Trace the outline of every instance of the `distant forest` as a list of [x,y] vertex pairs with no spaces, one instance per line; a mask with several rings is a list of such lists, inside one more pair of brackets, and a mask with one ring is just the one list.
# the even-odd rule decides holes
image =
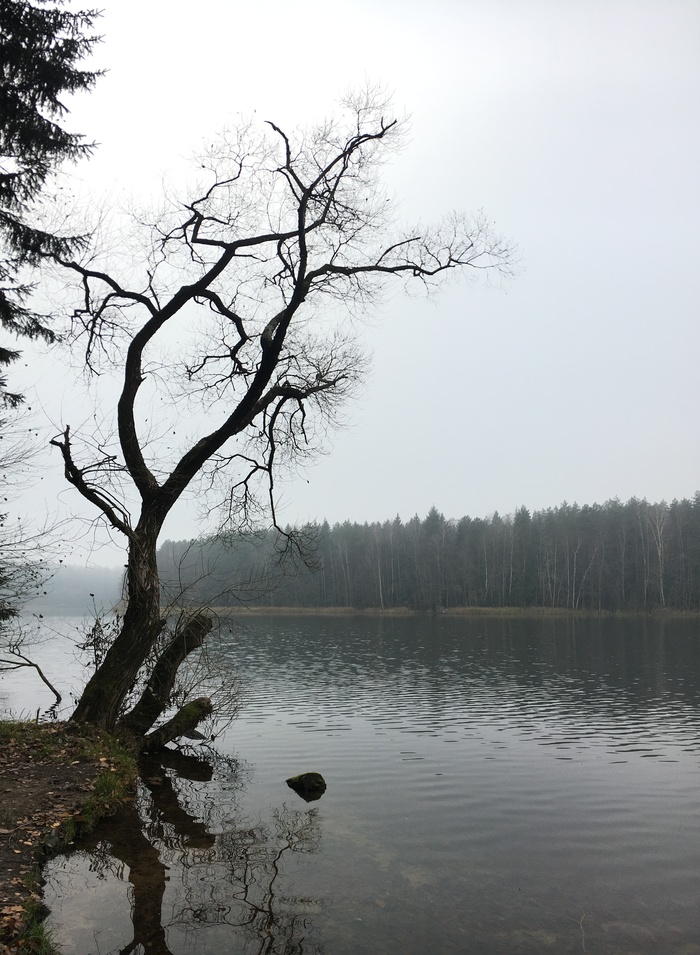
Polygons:
[[539,607],[602,611],[670,609],[700,611],[700,494],[689,500],[653,503],[633,498],[625,504],[615,499],[600,505],[567,505],[531,513],[523,506],[512,515],[448,520],[433,507],[426,517],[367,524],[316,524],[300,529],[314,559],[310,567],[288,552],[280,561],[284,538],[276,532],[194,542],[165,542],[159,550],[159,566],[165,593],[178,603],[323,608],[406,608],[434,612],[457,607]]

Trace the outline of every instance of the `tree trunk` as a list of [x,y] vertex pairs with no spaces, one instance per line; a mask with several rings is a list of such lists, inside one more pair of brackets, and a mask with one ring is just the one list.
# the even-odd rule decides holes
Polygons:
[[185,704],[174,717],[144,738],[143,743],[143,752],[149,752],[163,748],[169,742],[183,736],[194,735],[197,725],[214,711],[210,699],[202,697]]
[[121,630],[102,662],[84,689],[71,720],[102,726],[111,732],[115,727],[127,696],[133,688],[140,670],[162,630],[165,623],[160,614],[160,589],[156,556],[157,538],[161,522],[141,519],[129,544],[126,595],[127,605]]
[[164,710],[168,707],[179,667],[188,655],[201,646],[212,627],[211,619],[202,614],[198,614],[185,621],[183,626],[177,628],[175,633],[161,654],[156,664],[140,699],[131,710],[119,722],[119,726],[138,736],[143,736],[153,725]]

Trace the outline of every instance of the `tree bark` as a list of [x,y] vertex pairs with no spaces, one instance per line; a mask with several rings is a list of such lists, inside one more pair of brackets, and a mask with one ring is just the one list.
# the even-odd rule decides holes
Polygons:
[[134,686],[140,670],[163,628],[165,622],[160,613],[160,589],[156,556],[157,537],[161,524],[142,520],[130,540],[127,576],[127,605],[121,631],[107,652],[103,661],[85,687],[72,718],[73,721],[89,723],[104,727],[110,732],[114,730],[127,696]]
[[202,697],[194,700],[182,707],[174,717],[145,737],[142,746],[142,752],[150,752],[160,749],[179,737],[193,733],[199,723],[213,712],[213,705],[209,699]]
[[211,619],[202,614],[198,614],[185,622],[184,626],[177,630],[161,654],[156,664],[140,699],[131,710],[119,722],[119,726],[138,736],[144,736],[168,706],[179,667],[188,655],[201,646],[212,627]]

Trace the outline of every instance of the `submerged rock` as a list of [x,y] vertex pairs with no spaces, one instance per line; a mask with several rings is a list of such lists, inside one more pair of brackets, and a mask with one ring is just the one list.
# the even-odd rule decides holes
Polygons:
[[286,780],[288,786],[292,789],[307,802],[320,799],[323,794],[326,790],[326,783],[322,775],[316,772],[308,772],[290,778]]

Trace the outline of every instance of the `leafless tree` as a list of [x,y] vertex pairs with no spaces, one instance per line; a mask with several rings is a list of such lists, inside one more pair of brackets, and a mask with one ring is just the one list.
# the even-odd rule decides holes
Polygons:
[[[126,604],[121,629],[80,698],[73,719],[113,728],[118,724],[143,738],[163,714],[178,665],[205,640],[209,625],[205,617],[193,616],[191,624],[169,635],[161,608],[156,549],[163,521],[184,492],[200,479],[210,491],[227,481],[222,503],[226,522],[237,527],[250,526],[266,506],[275,524],[275,477],[285,463],[294,465],[316,451],[345,401],[362,381],[366,362],[353,334],[353,317],[362,316],[388,286],[402,283],[432,288],[450,273],[510,273],[514,250],[492,231],[486,217],[452,214],[434,225],[401,229],[381,178],[382,163],[402,139],[401,123],[389,118],[382,98],[371,91],[348,100],[340,117],[289,135],[273,123],[245,125],[225,133],[201,160],[195,197],[182,204],[170,201],[148,229],[142,216],[139,225],[147,237],[121,255],[96,249],[82,260],[56,260],[77,279],[81,297],[72,314],[74,340],[84,342],[86,367],[97,372],[105,361],[120,370],[121,390],[116,410],[116,444],[110,448],[64,426],[52,442],[63,456],[66,479],[127,542]],[[177,717],[171,735],[207,714],[210,702],[202,698]],[[146,689],[133,707],[124,704],[147,660]]]

